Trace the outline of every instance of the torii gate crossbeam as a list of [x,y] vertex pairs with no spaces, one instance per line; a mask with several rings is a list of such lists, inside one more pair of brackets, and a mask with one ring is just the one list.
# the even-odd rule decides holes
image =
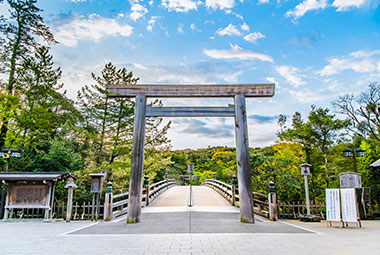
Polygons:
[[[140,222],[141,210],[141,204],[144,156],[145,128],[145,118],[154,116],[171,117],[203,117],[207,116],[226,117],[234,117],[235,121],[235,132],[238,178],[240,201],[240,218],[241,222],[254,223],[254,218],[249,153],[247,119],[245,97],[272,97],[274,93],[275,84],[250,84],[228,85],[163,85],[142,84],[138,85],[111,85],[107,86],[108,92],[112,93],[111,97],[136,97],[132,157],[132,162],[130,178],[129,197],[127,223],[136,223]],[[234,106],[222,107],[164,107],[158,108],[145,105],[148,97],[156,97],[154,98],[166,97],[234,97]]]

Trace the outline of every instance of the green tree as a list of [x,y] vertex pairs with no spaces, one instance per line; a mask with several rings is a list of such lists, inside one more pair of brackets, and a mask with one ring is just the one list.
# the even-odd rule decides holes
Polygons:
[[1,114],[0,147],[4,145],[8,131],[10,122],[17,113],[16,105],[18,93],[16,93],[19,85],[17,78],[17,73],[22,61],[32,53],[35,48],[39,46],[37,38],[41,38],[49,43],[55,43],[54,37],[47,26],[43,23],[43,19],[40,15],[41,10],[35,6],[37,0],[17,0],[7,0],[10,7],[10,15],[9,19],[1,19],[0,31],[4,36],[4,42],[2,42],[0,72],[8,76],[7,81],[3,84],[4,88],[2,92],[6,94],[2,96],[2,103],[3,105]]
[[20,92],[19,99],[21,106],[19,113],[16,117],[17,123],[17,132],[21,134],[21,147],[23,148],[27,142],[28,134],[37,130],[45,129],[54,136],[55,131],[68,121],[74,123],[78,120],[79,114],[73,106],[73,102],[63,94],[58,91],[64,86],[58,82],[61,77],[61,71],[59,67],[55,69],[54,63],[47,47],[42,46],[37,48],[33,56],[26,58],[18,71],[17,77],[18,83],[22,85],[19,90]]
[[311,135],[312,129],[310,122],[304,122],[300,113],[296,112],[292,118],[292,123],[291,128],[286,129],[282,132],[277,134],[280,141],[295,142],[301,144],[304,151],[304,161],[312,165],[311,170],[311,179],[310,177],[311,185],[311,196],[313,200],[316,195],[316,187],[315,182],[319,173],[319,169],[315,167],[318,163],[314,161],[316,160],[318,153],[314,150],[315,138]]
[[351,125],[347,126],[350,131],[358,135],[365,137],[371,137],[379,142],[380,142],[380,83],[373,83],[369,85],[369,89],[357,96],[353,95],[345,95],[341,97],[336,101],[333,104],[337,112],[345,115],[350,122]]
[[[113,179],[114,172],[121,176],[119,170],[121,166],[126,167],[130,167],[131,148],[133,133],[134,109],[134,101],[128,98],[112,98],[106,88],[107,84],[120,85],[136,85],[138,78],[134,78],[132,72],[127,71],[125,68],[118,69],[111,63],[107,63],[101,73],[101,76],[92,74],[93,79],[97,84],[83,87],[78,93],[78,105],[83,117],[82,126],[86,133],[85,143],[89,146],[87,158],[89,163],[88,168],[91,169],[97,168],[108,169],[110,172],[109,178]],[[162,125],[162,118],[146,118],[145,155],[145,164],[144,168],[151,178],[155,177],[159,171],[163,171],[166,166],[171,163],[169,155],[166,155],[168,141],[166,134],[170,124]],[[156,106],[162,105],[161,101],[155,101],[151,103]],[[122,178],[127,178],[125,170]]]
[[88,141],[91,147],[90,157],[94,158],[93,167],[98,167],[104,162],[113,163],[116,157],[130,152],[130,144],[132,139],[133,121],[133,111],[134,103],[129,99],[124,98],[118,99],[110,98],[106,88],[107,84],[112,84],[116,85],[129,84],[135,85],[139,78],[133,78],[132,72],[129,72],[124,68],[118,70],[112,63],[107,63],[101,73],[101,76],[97,76],[92,72],[92,76],[96,84],[91,86],[84,86],[78,93],[78,98],[77,102],[83,117],[83,127],[88,133]]
[[326,189],[329,187],[329,157],[331,148],[334,143],[341,137],[339,133],[342,129],[348,125],[348,122],[336,119],[335,115],[329,113],[329,108],[316,108],[313,104],[312,110],[309,114],[308,119],[311,125],[310,134],[313,138],[314,146],[320,150],[323,156],[324,160],[323,166],[325,174]]

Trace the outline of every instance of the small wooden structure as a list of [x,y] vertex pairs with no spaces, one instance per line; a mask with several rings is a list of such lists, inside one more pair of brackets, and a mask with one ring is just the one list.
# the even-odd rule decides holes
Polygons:
[[4,219],[11,217],[14,209],[35,208],[45,210],[44,217],[45,220],[52,218],[52,211],[54,200],[54,193],[56,182],[65,178],[69,173],[45,172],[32,173],[28,172],[6,172],[4,173],[0,173],[0,181],[5,181],[8,185],[8,192],[6,200]]
[[[214,85],[162,85],[140,84],[138,85],[108,85],[106,90],[110,93],[109,97],[135,97],[134,127],[133,132],[132,158],[129,193],[129,201],[127,223],[140,223],[141,209],[142,183],[144,166],[145,121],[146,117],[234,117],[235,123],[236,156],[240,199],[240,218],[241,222],[254,223],[253,202],[251,180],[251,174],[249,154],[247,118],[245,97],[270,97],[274,96],[275,84],[240,84],[236,85],[226,84],[222,85],[218,84]],[[164,97],[175,98],[215,97],[234,98],[234,104],[226,107],[157,107],[147,106],[147,97],[160,98]]]
[[361,174],[360,173],[352,172],[344,172],[346,173],[341,173],[339,174],[340,178],[340,187],[343,188],[362,188]]
[[67,208],[66,213],[66,222],[70,222],[72,215],[72,208],[73,204],[72,204],[74,189],[77,188],[75,181],[77,178],[77,176],[73,174],[70,174],[67,178],[67,182],[65,186],[68,190]]
[[100,173],[92,173],[88,175],[91,177],[91,185],[92,201],[92,220],[98,220],[98,219],[100,212],[100,194],[102,191],[103,181],[106,177],[107,172],[103,171]]
[[368,168],[372,170],[376,168],[380,168],[380,159],[377,160],[371,164],[366,168]]

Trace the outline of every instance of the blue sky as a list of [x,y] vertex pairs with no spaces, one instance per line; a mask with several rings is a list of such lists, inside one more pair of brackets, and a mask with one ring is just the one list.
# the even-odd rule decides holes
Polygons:
[[[112,0],[108,1],[82,0],[41,0],[36,4],[45,11],[42,15],[60,44],[51,46],[55,61],[64,70],[62,79],[70,97],[75,99],[77,89],[86,84],[92,84],[90,72],[99,74],[105,63],[110,61],[119,67],[125,67],[139,77],[141,83],[174,84],[255,83],[276,82],[276,95],[270,99],[247,99],[250,146],[265,146],[275,142],[277,128],[276,120],[279,113],[291,117],[295,111],[301,112],[305,118],[312,103],[326,108],[341,95],[349,93],[359,93],[367,88],[368,83],[380,81],[380,0],[220,0],[174,0],[128,1]],[[234,146],[233,118],[207,118],[189,119],[174,119],[169,135],[174,149],[187,148],[200,148],[210,146]],[[224,106],[233,101],[226,99],[173,99],[164,101],[164,105],[213,105]]]

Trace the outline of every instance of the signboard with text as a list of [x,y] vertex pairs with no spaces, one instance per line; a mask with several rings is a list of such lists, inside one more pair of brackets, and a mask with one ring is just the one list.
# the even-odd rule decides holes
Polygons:
[[188,164],[188,173],[192,173],[190,174],[194,173],[194,164]]
[[9,183],[8,185],[9,195],[9,199],[8,206],[15,207],[25,207],[25,206],[38,208],[39,207],[43,207],[47,206],[48,185],[23,184],[15,184]]
[[348,172],[346,173],[341,173],[340,176],[340,187],[343,188],[362,188],[361,175],[362,174],[352,172]]
[[340,211],[340,196],[339,189],[326,189],[326,220],[329,221],[339,221],[341,220]]
[[340,189],[342,219],[343,222],[356,222],[358,221],[358,217],[356,199],[355,189],[353,188],[348,188],[344,189]]

